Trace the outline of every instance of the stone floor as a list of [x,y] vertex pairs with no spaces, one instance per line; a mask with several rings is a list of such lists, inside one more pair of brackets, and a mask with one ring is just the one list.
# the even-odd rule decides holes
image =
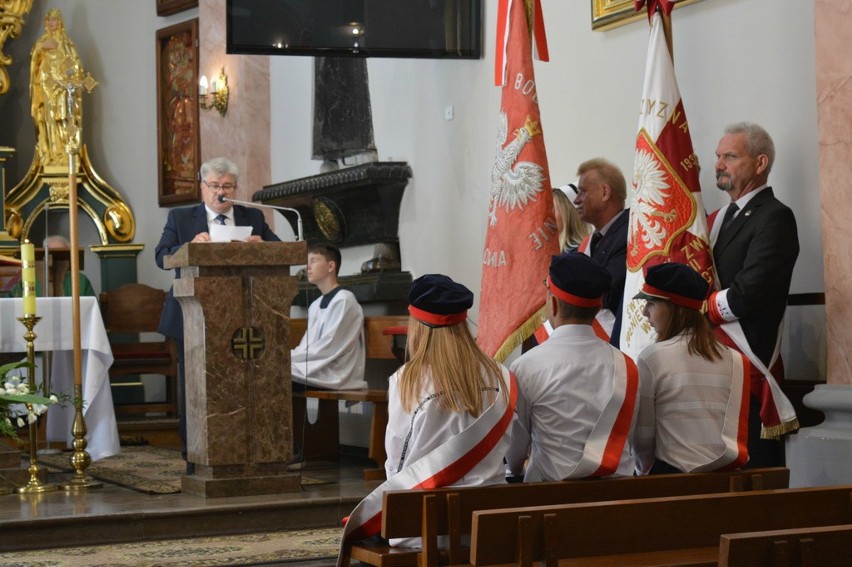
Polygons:
[[[291,494],[209,499],[181,494],[149,495],[106,483],[102,487],[74,493],[62,490],[30,495],[11,494],[0,496],[0,550],[35,549],[74,545],[152,540],[176,537],[186,537],[269,531],[287,529],[336,526],[379,481],[362,481],[362,470],[371,464],[365,459],[346,457],[341,462],[306,464],[302,471],[305,475],[329,481],[328,484],[303,486],[301,492]],[[48,483],[64,480],[69,475],[49,474]]]

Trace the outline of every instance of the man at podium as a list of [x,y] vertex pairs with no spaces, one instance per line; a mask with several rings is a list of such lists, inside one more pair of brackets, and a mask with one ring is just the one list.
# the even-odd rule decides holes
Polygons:
[[[239,170],[235,163],[225,157],[216,157],[202,164],[200,171],[202,203],[195,206],[170,210],[160,241],[155,250],[155,259],[158,266],[164,270],[164,258],[173,254],[183,245],[189,242],[211,242],[211,233],[214,225],[251,227],[251,235],[246,238],[246,242],[275,241],[280,240],[272,231],[265,221],[262,213],[258,210],[234,204],[230,201],[237,189]],[[183,320],[181,308],[170,289],[167,295],[158,331],[165,336],[175,340],[179,366],[178,386],[179,408],[179,424],[183,454],[186,458],[186,412],[183,332]],[[194,473],[192,463],[187,463],[187,474]],[[181,277],[178,269],[174,277]]]

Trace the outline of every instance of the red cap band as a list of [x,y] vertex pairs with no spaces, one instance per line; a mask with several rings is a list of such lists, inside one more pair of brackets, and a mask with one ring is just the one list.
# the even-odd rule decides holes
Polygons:
[[645,293],[649,295],[664,298],[676,305],[694,309],[701,310],[704,301],[703,299],[699,300],[683,296],[659,289],[644,282],[642,290]]
[[553,283],[549,275],[547,281],[549,289],[554,296],[566,303],[580,307],[588,308],[593,307],[601,307],[603,304],[602,296],[595,298],[587,298],[574,295],[559,288]]
[[453,314],[436,314],[428,312],[409,304],[409,311],[410,315],[419,321],[434,326],[448,326],[460,323],[466,320],[467,316],[467,310]]

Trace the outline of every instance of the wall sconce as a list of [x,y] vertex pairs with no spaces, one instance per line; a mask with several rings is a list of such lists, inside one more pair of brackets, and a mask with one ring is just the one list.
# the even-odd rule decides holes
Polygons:
[[229,95],[228,79],[222,66],[219,76],[214,78],[208,85],[208,80],[206,76],[202,76],[199,81],[199,106],[204,110],[210,110],[215,108],[221,116],[225,116],[228,107]]

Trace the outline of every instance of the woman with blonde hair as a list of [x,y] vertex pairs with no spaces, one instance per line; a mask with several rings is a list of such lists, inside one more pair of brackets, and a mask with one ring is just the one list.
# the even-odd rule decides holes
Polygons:
[[668,263],[648,268],[642,290],[634,298],[647,300],[643,313],[657,333],[657,341],[643,350],[637,360],[640,383],[639,411],[632,445],[639,474],[656,474],[682,472],[704,472],[742,467],[748,461],[749,362],[743,355],[719,343],[701,310],[709,288],[707,281],[686,264]]
[[491,437],[491,451],[484,455],[467,454],[464,448],[450,458],[456,464],[463,463],[463,473],[431,479],[432,486],[452,485],[481,485],[505,482],[503,458],[509,444],[509,424],[514,407],[510,394],[510,376],[508,370],[481,351],[466,325],[467,311],[473,303],[473,294],[464,286],[443,275],[434,274],[424,276],[414,281],[409,295],[410,313],[408,340],[408,362],[390,378],[388,391],[389,407],[389,421],[386,433],[386,478],[391,479],[415,461],[424,460],[428,462],[445,452],[452,441],[466,431],[482,423],[489,422],[476,437]]
[[555,218],[559,240],[560,252],[575,251],[583,239],[592,232],[591,226],[581,220],[573,204],[578,192],[575,184],[569,184],[552,189]]
[[[464,286],[443,275],[433,274],[423,276],[413,281],[409,296],[408,362],[389,379],[388,396],[388,422],[385,439],[387,480],[363,499],[347,519],[342,540],[343,549],[351,542],[379,535],[383,493],[390,490],[412,490],[445,486],[474,486],[505,482],[504,456],[509,446],[510,429],[517,399],[517,386],[509,371],[481,351],[466,326],[467,311],[473,304],[473,293]],[[420,537],[389,541],[394,546],[419,546]]]

